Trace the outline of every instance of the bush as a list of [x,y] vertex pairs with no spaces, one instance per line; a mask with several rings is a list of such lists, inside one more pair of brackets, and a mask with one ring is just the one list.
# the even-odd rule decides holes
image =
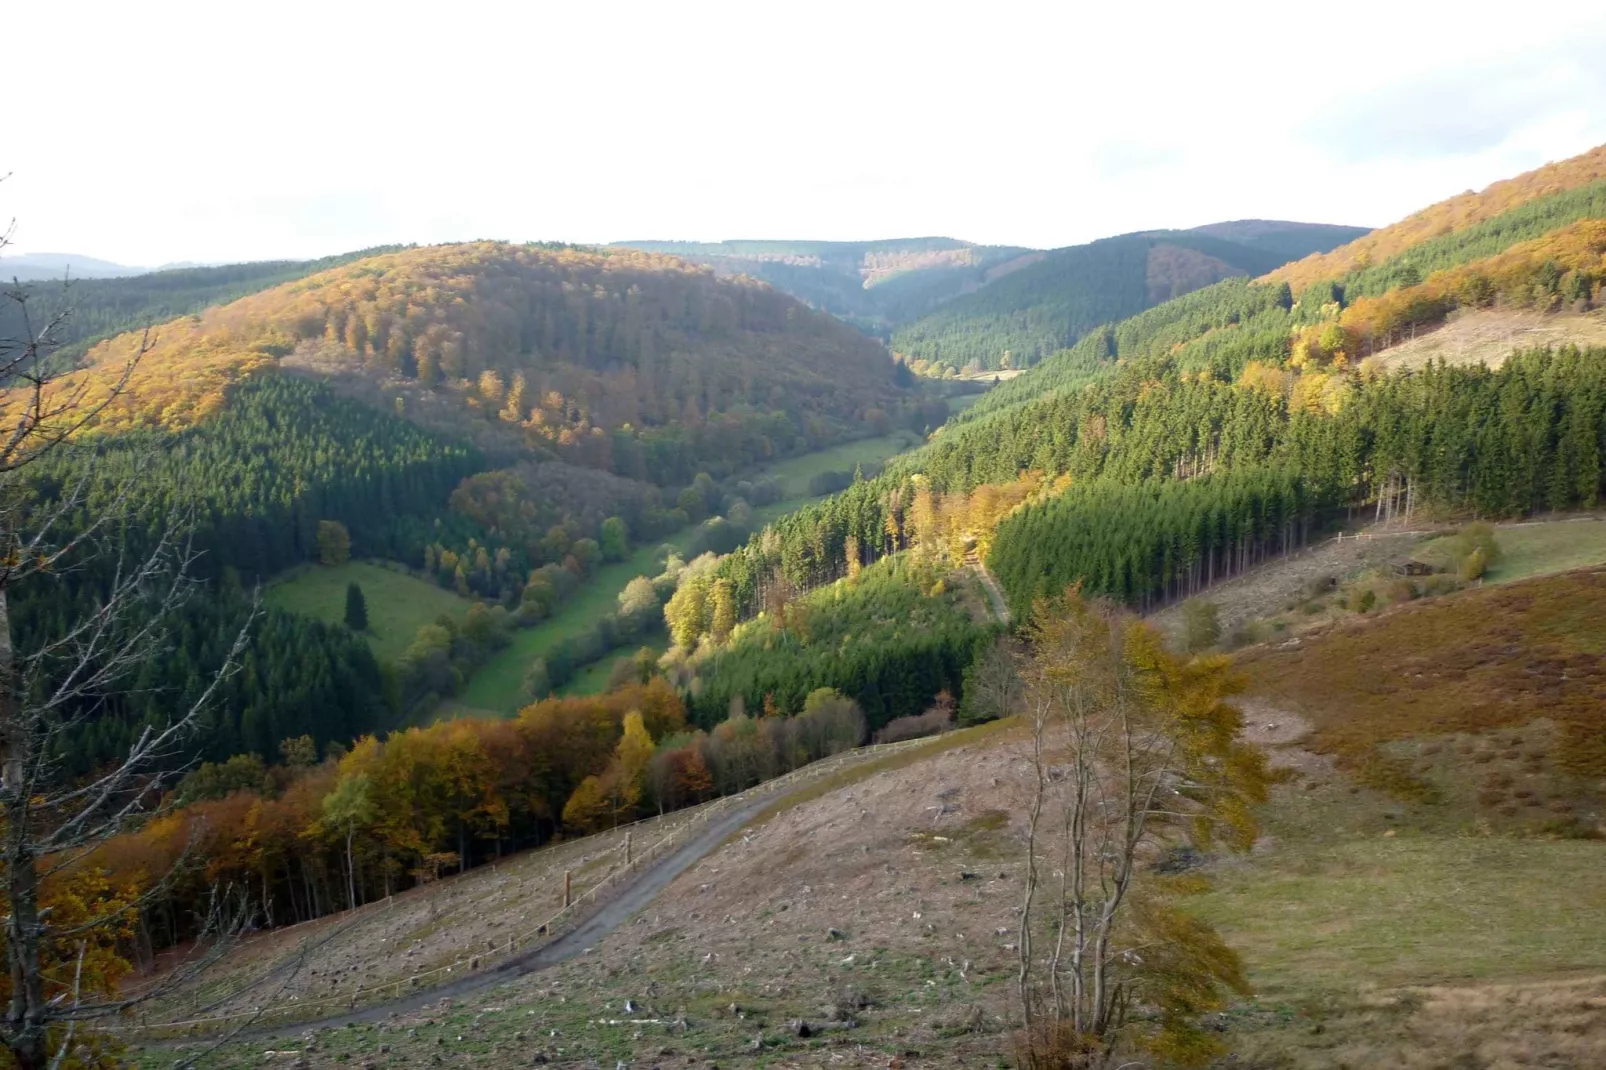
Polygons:
[[969,726],[993,720],[1012,714],[1020,691],[1020,682],[1008,640],[1001,638],[982,646],[965,670],[962,682],[959,722]]
[[954,706],[952,699],[944,692],[939,695],[937,704],[922,714],[897,718],[888,723],[873,736],[876,743],[890,743],[939,734],[953,726]]
[[1427,596],[1436,596],[1451,593],[1459,588],[1459,583],[1455,578],[1448,575],[1438,574],[1427,578],[1423,584],[1422,593]]
[[1345,598],[1345,605],[1351,612],[1362,613],[1368,612],[1375,607],[1377,600],[1377,594],[1368,586],[1356,585],[1349,589]]
[[1386,590],[1386,594],[1390,602],[1397,603],[1413,600],[1419,596],[1419,592],[1414,582],[1404,578],[1400,578],[1391,582]]
[[536,702],[546,697],[552,691],[547,661],[538,657],[531,662],[522,679],[521,690],[523,697],[530,702]]
[[1482,547],[1478,547],[1473,549],[1461,559],[1458,568],[1458,577],[1463,582],[1473,582],[1483,578],[1489,565],[1489,559]]

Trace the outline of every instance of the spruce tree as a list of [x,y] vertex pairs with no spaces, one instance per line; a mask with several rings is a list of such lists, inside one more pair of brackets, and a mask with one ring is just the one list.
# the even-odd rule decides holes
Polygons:
[[350,582],[347,589],[344,619],[346,626],[355,632],[366,632],[368,628],[368,619],[365,598],[358,583]]

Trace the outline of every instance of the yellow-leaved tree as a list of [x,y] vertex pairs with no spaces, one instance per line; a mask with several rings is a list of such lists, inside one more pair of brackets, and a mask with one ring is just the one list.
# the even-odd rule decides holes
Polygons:
[[570,833],[590,834],[634,820],[645,795],[648,771],[655,751],[655,745],[647,729],[641,711],[631,710],[623,719],[622,732],[609,765],[602,774],[586,777],[577,787],[564,807],[562,818],[565,829]]
[[1157,864],[1183,848],[1247,850],[1258,834],[1252,807],[1266,798],[1265,755],[1241,739],[1242,715],[1228,700],[1240,687],[1225,658],[1180,658],[1169,653],[1152,627],[1106,602],[1084,600],[1074,588],[1057,599],[1038,601],[1028,633],[1031,648],[1021,658],[1022,706],[1030,723],[1026,877],[1020,925],[1018,991],[1025,1022],[1019,1043],[1021,1064],[1035,1070],[1103,1067],[1145,1052],[1171,1063],[1201,1063],[1218,1053],[1217,1041],[1197,1024],[1200,1014],[1222,1007],[1224,992],[1247,990],[1240,960],[1212,929],[1183,910],[1182,898],[1198,884]]

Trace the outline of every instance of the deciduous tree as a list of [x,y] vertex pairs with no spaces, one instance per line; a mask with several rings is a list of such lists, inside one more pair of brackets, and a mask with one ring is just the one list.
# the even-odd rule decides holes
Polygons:
[[1023,705],[1031,730],[1027,753],[1027,850],[1019,932],[1018,996],[1023,1011],[1022,1058],[1032,1067],[1104,1067],[1119,1053],[1145,1049],[1173,1061],[1199,1061],[1214,1051],[1196,1016],[1219,1005],[1220,990],[1248,991],[1239,959],[1209,929],[1178,911],[1174,888],[1148,864],[1156,854],[1188,844],[1246,850],[1258,835],[1251,807],[1265,799],[1267,776],[1264,755],[1241,740],[1242,714],[1227,701],[1239,687],[1224,658],[1181,660],[1168,653],[1154,629],[1106,603],[1086,601],[1074,590],[1036,605],[1028,635],[1032,650],[1022,663]]

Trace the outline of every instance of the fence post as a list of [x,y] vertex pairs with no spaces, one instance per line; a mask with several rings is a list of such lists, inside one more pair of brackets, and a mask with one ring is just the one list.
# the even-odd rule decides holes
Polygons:
[[632,833],[627,832],[624,843],[626,862],[627,867],[633,865],[632,854]]
[[563,903],[565,908],[569,908],[571,901],[571,884],[572,872],[566,870],[564,877],[564,890]]

